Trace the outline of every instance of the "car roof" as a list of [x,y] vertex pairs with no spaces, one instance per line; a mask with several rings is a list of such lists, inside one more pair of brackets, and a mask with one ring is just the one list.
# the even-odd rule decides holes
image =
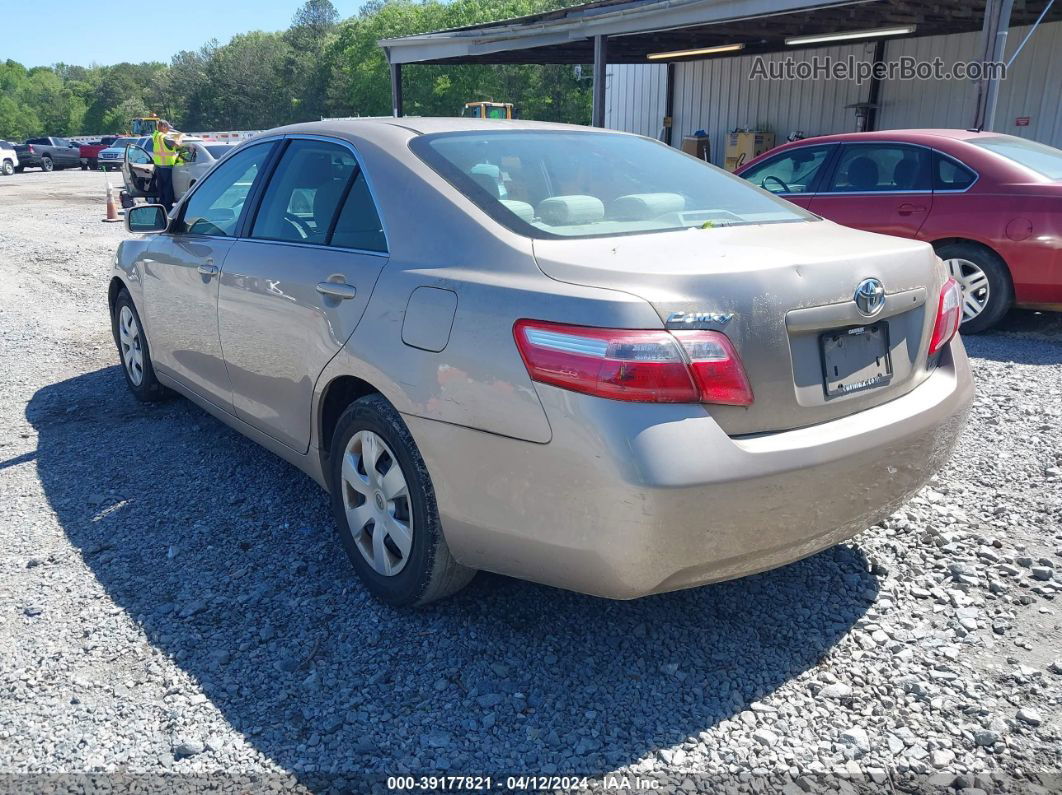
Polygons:
[[[347,119],[337,119],[299,124],[267,131],[271,134],[290,132],[300,132],[304,133],[340,131],[362,136],[373,131],[392,130],[402,130],[419,135],[443,132],[463,132],[509,130],[537,130],[598,131],[602,130],[578,125],[522,120],[480,119],[457,117],[370,117]],[[618,134],[626,134],[611,130],[606,130]]]
[[903,141],[930,145],[941,139],[968,141],[984,138],[995,138],[1007,135],[1003,133],[939,128],[920,128],[918,129],[897,129],[868,132],[858,132],[842,133],[808,137],[782,145],[786,147],[814,143],[888,141]]

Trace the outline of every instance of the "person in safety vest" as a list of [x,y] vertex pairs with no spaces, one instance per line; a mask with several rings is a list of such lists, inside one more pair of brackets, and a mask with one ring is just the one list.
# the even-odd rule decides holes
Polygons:
[[155,169],[156,190],[159,202],[165,209],[167,213],[171,210],[175,200],[173,185],[173,168],[177,161],[178,151],[183,135],[173,129],[169,122],[165,120],[159,120],[156,131],[152,134],[152,152]]

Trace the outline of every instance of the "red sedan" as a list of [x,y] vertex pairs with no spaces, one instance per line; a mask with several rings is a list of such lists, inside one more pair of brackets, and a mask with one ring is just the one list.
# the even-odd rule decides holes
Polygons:
[[980,332],[996,324],[1011,306],[1062,311],[1062,150],[1017,137],[997,133],[924,129],[831,135],[800,140],[773,149],[738,169],[738,175],[819,215],[847,226],[931,242],[964,291],[963,332]]

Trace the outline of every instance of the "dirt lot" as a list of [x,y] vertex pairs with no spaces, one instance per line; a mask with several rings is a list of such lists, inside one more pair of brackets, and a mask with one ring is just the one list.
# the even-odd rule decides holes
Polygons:
[[[997,332],[968,339],[979,395],[952,465],[908,506],[855,541],[779,570],[731,583],[626,603],[608,602],[485,574],[457,597],[418,613],[379,606],[360,590],[334,537],[325,496],[307,478],[181,399],[148,408],[125,392],[105,312],[106,279],[123,227],[103,223],[103,174],[31,172],[0,179],[0,341],[4,398],[0,411],[0,774],[65,774],[257,776],[252,787],[368,790],[365,773],[580,774],[598,788],[608,773],[644,776],[668,791],[718,791],[724,784],[761,791],[865,788],[1051,791],[1062,784],[1062,384],[1062,321],[1058,315],[1013,312]],[[0,789],[41,788],[43,779],[1,777]]]

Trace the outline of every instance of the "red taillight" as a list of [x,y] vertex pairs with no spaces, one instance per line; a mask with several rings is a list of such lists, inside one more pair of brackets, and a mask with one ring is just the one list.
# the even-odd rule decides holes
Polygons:
[[942,288],[939,299],[937,315],[928,353],[932,355],[939,351],[955,336],[961,322],[963,297],[961,288],[955,279],[949,278]]
[[742,366],[729,340],[722,333],[710,331],[683,331],[672,334],[666,331],[609,329],[565,325],[520,319],[513,328],[518,349],[533,380],[575,391],[613,399],[638,402],[688,403],[701,402],[750,405],[752,394]]
[[30,153],[34,153],[35,149],[34,151],[33,145],[28,145],[28,152]]

